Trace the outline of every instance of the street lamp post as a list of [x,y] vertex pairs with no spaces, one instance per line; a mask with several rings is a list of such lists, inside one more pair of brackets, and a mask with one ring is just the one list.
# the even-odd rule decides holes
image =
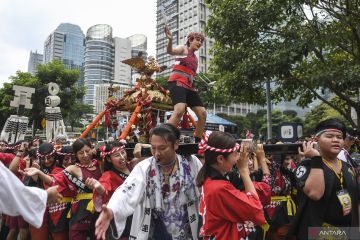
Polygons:
[[267,110],[267,131],[268,139],[271,139],[272,137],[272,123],[271,108],[271,104],[270,87],[270,79],[267,79],[266,86],[266,92]]

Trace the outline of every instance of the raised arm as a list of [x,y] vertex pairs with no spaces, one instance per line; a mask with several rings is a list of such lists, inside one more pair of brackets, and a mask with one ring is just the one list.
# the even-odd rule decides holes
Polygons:
[[186,53],[186,47],[181,45],[174,48],[173,45],[173,36],[168,27],[166,25],[165,29],[165,33],[167,38],[168,38],[167,53],[171,55],[185,55]]
[[24,154],[24,153],[28,146],[28,144],[27,142],[23,142],[20,147],[15,156],[11,162],[9,166],[9,168],[12,172],[17,173],[18,169],[19,163]]
[[256,156],[258,161],[261,167],[264,176],[265,175],[270,175],[270,171],[268,166],[266,162],[265,154],[262,143],[257,145]]
[[241,146],[240,155],[239,159],[237,163],[238,170],[240,174],[240,176],[243,181],[243,182],[245,189],[246,192],[249,192],[253,194],[258,198],[258,196],[255,188],[249,175],[248,162],[248,154],[249,154],[248,150],[248,146]]
[[311,199],[315,201],[317,201],[324,195],[325,189],[325,185],[324,172],[322,166],[322,159],[319,152],[313,147],[314,142],[310,142],[304,143],[306,142],[303,143],[304,155],[307,157],[311,158],[311,169],[308,177],[305,183],[303,190],[306,195]]

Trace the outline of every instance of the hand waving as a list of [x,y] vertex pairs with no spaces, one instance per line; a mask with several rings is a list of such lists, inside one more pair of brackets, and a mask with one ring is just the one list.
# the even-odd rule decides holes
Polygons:
[[111,209],[106,207],[106,205],[103,205],[102,207],[102,211],[97,220],[95,226],[95,233],[96,239],[101,240],[105,240],[106,232],[109,227],[110,223],[110,221],[114,218],[113,213]]
[[165,26],[164,30],[166,37],[170,40],[174,39],[173,38],[173,36],[171,32],[168,27],[169,26]]

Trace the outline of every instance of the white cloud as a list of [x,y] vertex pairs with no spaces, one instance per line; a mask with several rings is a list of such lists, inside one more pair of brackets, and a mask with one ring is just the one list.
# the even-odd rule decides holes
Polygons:
[[109,24],[113,29],[113,36],[122,37],[126,37],[136,34],[145,34],[148,38],[148,48],[149,54],[155,55],[156,27],[156,0],[83,0],[33,0],[29,1],[25,0],[0,0],[0,85],[18,70],[26,71],[27,67],[29,54],[31,50],[43,53],[43,44],[47,36],[61,23],[67,22],[79,25],[85,34],[88,28],[96,24]]

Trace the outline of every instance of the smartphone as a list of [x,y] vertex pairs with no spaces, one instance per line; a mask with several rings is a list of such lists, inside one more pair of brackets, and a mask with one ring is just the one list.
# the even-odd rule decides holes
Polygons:
[[320,151],[320,148],[318,143],[316,141],[313,146],[313,148],[317,150],[318,151]]
[[253,140],[251,139],[241,139],[241,141],[240,145],[245,146],[243,147],[247,146],[249,149],[251,144],[252,144]]

